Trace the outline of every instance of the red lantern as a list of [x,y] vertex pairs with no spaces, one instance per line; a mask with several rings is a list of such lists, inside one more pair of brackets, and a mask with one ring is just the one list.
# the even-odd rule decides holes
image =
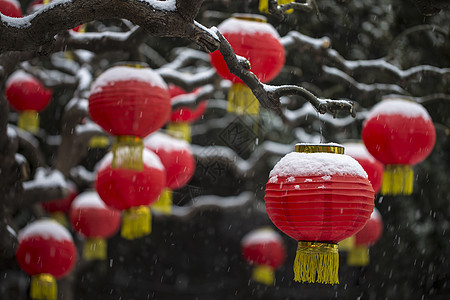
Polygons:
[[149,68],[136,68],[124,66],[117,66],[109,69],[99,76],[92,85],[89,101],[89,112],[93,120],[109,133],[116,136],[113,146],[113,166],[130,168],[138,170],[142,169],[142,155],[143,143],[142,138],[161,127],[168,121],[171,110],[170,99],[166,84],[158,74]]
[[31,288],[30,291],[32,299],[56,299],[57,295],[56,279],[63,277],[71,271],[75,264],[77,257],[77,252],[71,236],[68,230],[55,221],[51,220],[38,220],[25,227],[19,234],[19,243],[16,255],[17,262],[23,270],[32,276]]
[[243,256],[248,263],[256,265],[253,271],[252,277],[255,281],[263,283],[267,285],[274,285],[274,270],[278,269],[284,262],[286,255],[283,241],[279,234],[269,228],[263,228],[261,229],[253,230],[245,235],[241,241],[242,253]]
[[110,207],[107,207],[95,191],[87,191],[77,196],[70,209],[70,220],[73,227],[76,231],[87,238],[84,244],[83,251],[83,257],[86,259],[98,259],[102,260],[106,258],[107,243],[106,239],[114,235],[119,230],[121,219],[121,215],[119,211]]
[[49,103],[52,95],[51,91],[46,89],[39,80],[21,70],[18,70],[11,75],[8,79],[5,86],[5,91],[6,97],[11,106],[19,112],[18,127],[33,133],[37,132],[39,128],[39,117],[38,112],[42,111]]
[[147,137],[144,142],[145,147],[157,154],[165,168],[166,172],[166,188],[161,195],[160,198],[153,207],[157,210],[166,213],[170,213],[172,204],[172,190],[180,188],[187,184],[194,174],[195,168],[195,163],[191,148],[187,142],[180,140],[159,132],[155,132]]
[[427,111],[419,104],[399,98],[389,98],[375,105],[367,116],[362,131],[362,138],[368,151],[378,160],[385,165],[381,193],[394,195],[403,194],[407,195],[412,193],[413,187],[413,171],[411,166],[423,161],[430,153],[434,146],[436,136],[433,123]]
[[78,193],[77,188],[74,183],[70,182],[68,184],[69,194],[64,198],[41,203],[42,207],[51,214],[51,217],[65,227],[69,226],[66,218],[66,214],[69,210],[73,200],[74,200]]
[[294,281],[338,284],[338,266],[339,260],[337,243],[361,229],[369,217],[374,205],[374,191],[363,168],[351,157],[343,154],[344,147],[336,144],[312,145],[298,144],[295,152],[288,154],[279,161],[271,172],[266,188],[265,195],[266,209],[272,222],[282,231],[299,242],[294,267]]
[[355,246],[350,251],[347,260],[348,265],[355,266],[364,266],[368,265],[369,261],[369,250],[368,248],[377,242],[381,236],[383,229],[383,224],[382,219],[380,214],[375,207],[369,219],[362,229],[354,235],[355,237]]
[[97,174],[95,186],[100,198],[109,206],[116,209],[124,211],[123,224],[122,223],[121,235],[125,238],[132,239],[149,234],[151,230],[151,217],[148,205],[156,201],[166,183],[165,181],[166,175],[165,170],[160,160],[157,155],[146,149],[143,149],[143,169],[140,171],[123,168],[112,168],[112,162],[113,158],[111,153],[107,154],[100,164]]
[[[227,40],[233,48],[236,54],[249,60],[251,67],[251,71],[264,83],[268,82],[277,76],[283,67],[285,60],[285,54],[283,46],[280,41],[278,33],[273,26],[267,23],[264,17],[252,15],[237,15],[234,17],[226,20],[217,27],[221,33]],[[234,83],[228,95],[228,111],[233,113],[257,115],[259,112],[259,102],[248,87],[245,86],[239,78],[230,73],[221,53],[216,51],[211,54],[211,63],[217,71],[219,75],[226,79],[230,80]]]
[[[203,101],[194,109],[188,107],[184,107],[178,108],[173,112],[170,118],[170,122],[168,123],[166,128],[168,132],[177,137],[180,137],[185,140],[189,142],[191,141],[191,130],[190,123],[193,122],[202,116],[206,110],[207,102]],[[173,85],[169,85],[169,92],[171,99],[172,103],[176,101],[178,96],[187,94],[185,93],[187,92],[180,87]],[[198,89],[191,93],[194,94],[198,93]]]
[[368,152],[363,143],[347,143],[343,145],[345,149],[345,153],[355,159],[363,168],[366,172],[374,190],[375,194],[379,192],[381,188],[382,176],[384,168],[383,164],[378,161]]
[[22,17],[22,15],[21,6],[19,2],[15,0],[0,0],[0,13],[1,13],[6,16],[11,17],[18,18]]

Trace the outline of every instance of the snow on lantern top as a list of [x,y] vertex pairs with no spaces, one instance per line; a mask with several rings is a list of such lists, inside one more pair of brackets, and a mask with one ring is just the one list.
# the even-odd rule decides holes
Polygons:
[[45,239],[52,239],[60,241],[66,241],[64,240],[73,241],[72,237],[69,231],[64,227],[55,221],[48,219],[43,219],[34,222],[28,225],[19,232],[19,239],[18,237],[19,242],[23,241],[23,240],[31,238],[38,237]]
[[344,154],[340,155],[330,155],[330,153],[305,153],[291,152],[286,155],[278,162],[270,173],[270,181],[274,183],[276,182],[278,176],[283,177],[290,176],[314,176],[349,175],[364,178],[368,178],[367,174],[358,162],[350,156]]
[[[165,171],[165,169],[160,159],[156,154],[151,151],[143,151],[143,163],[148,167],[154,168]],[[99,163],[98,165],[98,169],[103,169],[112,164],[113,156],[112,152],[108,152],[104,157]]]
[[158,149],[164,150],[169,152],[174,151],[181,151],[185,150],[190,151],[191,147],[186,141],[172,137],[166,134],[159,132],[155,132],[150,135],[144,139],[144,145],[149,147],[154,151],[158,151]]
[[76,197],[71,206],[72,209],[91,208],[98,208],[103,209],[108,207],[105,204],[101,199],[97,192],[93,191],[86,191]]
[[367,150],[363,143],[346,143],[342,145],[345,147],[345,154],[346,154],[356,159],[361,158],[363,158],[371,161],[372,162],[377,162],[377,161]]
[[[280,41],[278,33],[274,27],[266,22],[265,18],[255,15],[248,15],[236,14],[231,18],[226,20],[219,24],[218,29],[231,45],[236,55],[242,56],[249,60],[251,67],[251,71],[263,82],[269,82],[277,76],[283,67],[285,60],[285,55],[284,48]],[[211,62],[218,74],[224,78],[236,83],[242,83],[241,79],[230,73],[228,68],[222,55],[219,51],[214,51],[211,55]]]
[[426,109],[421,105],[417,103],[401,98],[386,98],[386,99],[374,105],[368,114],[366,120],[373,118],[377,118],[377,116],[382,115],[400,115],[408,118],[412,118],[421,117],[426,120],[430,120],[431,118]]
[[262,244],[271,242],[275,242],[282,243],[282,240],[279,234],[273,230],[268,228],[260,228],[262,229],[257,229],[252,231],[244,236],[241,242],[242,245],[245,246],[255,244]]

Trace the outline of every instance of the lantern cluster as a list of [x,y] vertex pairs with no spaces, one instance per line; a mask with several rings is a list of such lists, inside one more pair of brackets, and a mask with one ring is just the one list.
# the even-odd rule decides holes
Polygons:
[[83,258],[90,260],[91,259],[97,259],[104,260],[107,255],[107,244],[106,239],[114,235],[119,230],[121,219],[121,215],[120,211],[107,206],[103,202],[95,191],[86,191],[77,196],[73,202],[70,209],[70,221],[74,230],[84,237],[86,237],[83,248]]
[[252,279],[258,282],[268,285],[273,285],[275,280],[274,271],[280,267],[284,262],[286,255],[286,253],[283,241],[280,235],[271,228],[262,228],[251,231],[244,236],[241,241],[242,254],[245,260],[250,264],[255,266],[252,273]]
[[412,193],[413,189],[413,173],[412,166],[424,160],[430,153],[434,147],[436,135],[433,123],[427,111],[419,104],[400,98],[388,98],[375,105],[371,110],[367,117],[363,126],[362,134],[362,138],[367,149],[375,158],[385,165],[385,169],[383,175],[381,193],[389,195],[408,195]]
[[344,148],[337,144],[328,144],[316,145],[298,144],[295,152],[289,153],[278,162],[270,173],[265,192],[265,201],[267,213],[274,224],[283,232],[298,241],[297,254],[294,263],[294,280],[301,282],[338,283],[338,268],[339,260],[337,243],[357,232],[363,227],[373,210],[374,204],[374,192],[366,173],[356,160],[343,154]]
[[[170,117],[170,122],[167,124],[166,129],[168,133],[176,137],[182,138],[188,142],[191,142],[191,126],[190,124],[199,118],[203,115],[205,111],[207,106],[207,102],[203,101],[195,108],[183,107],[175,109],[172,113]],[[171,99],[172,103],[177,101],[177,97],[181,95],[186,95],[186,91],[180,87],[173,85],[169,85],[169,92]],[[191,94],[195,95],[198,91],[198,89],[191,93]]]
[[35,134],[39,129],[39,112],[46,108],[50,101],[51,100],[52,92],[44,87],[38,79],[31,75],[21,70],[18,70],[11,75],[6,82],[5,89],[6,98],[12,107],[19,112],[18,127],[28,131]]
[[[219,24],[218,29],[231,45],[236,54],[249,60],[251,67],[251,71],[264,83],[268,82],[276,77],[283,67],[285,60],[285,52],[279,38],[279,34],[273,26],[267,23],[264,17],[253,15],[237,15]],[[211,54],[211,64],[217,71],[220,76],[233,82],[233,84],[228,95],[228,111],[233,113],[255,115],[259,115],[259,102],[248,87],[237,77],[230,72],[222,55],[218,50]]]
[[171,212],[173,193],[172,195],[172,190],[178,189],[187,184],[194,174],[195,168],[195,163],[192,151],[190,146],[187,142],[180,140],[159,132],[155,132],[147,137],[144,141],[144,144],[146,148],[154,152],[160,159],[166,171],[166,186],[159,198],[151,208],[163,213],[170,214]]
[[55,221],[43,219],[29,224],[19,232],[19,243],[16,255],[16,259],[21,268],[30,275],[32,276],[30,292],[32,299],[36,299],[57,300],[57,290],[56,279],[63,277],[71,271],[75,265],[77,257],[77,252],[70,233],[67,229]]
[[121,234],[124,238],[133,239],[151,233],[151,214],[148,206],[157,199],[165,185],[166,172],[160,160],[152,151],[144,149],[143,138],[162,127],[169,118],[171,110],[170,99],[167,86],[161,77],[153,70],[137,66],[119,66],[108,69],[94,81],[89,99],[89,112],[92,119],[106,131],[115,136],[112,148],[112,154],[108,154],[101,162],[97,174],[95,186],[100,197],[108,206],[124,211]]

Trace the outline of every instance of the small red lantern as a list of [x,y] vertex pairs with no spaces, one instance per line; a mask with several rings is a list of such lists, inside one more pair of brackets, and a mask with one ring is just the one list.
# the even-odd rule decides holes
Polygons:
[[389,98],[375,105],[367,116],[362,131],[362,138],[367,149],[375,158],[385,165],[381,193],[384,194],[396,195],[401,194],[408,195],[412,193],[413,189],[413,171],[411,166],[423,161],[430,153],[434,147],[436,135],[433,123],[427,111],[419,104],[400,98]]
[[66,214],[69,210],[73,200],[74,200],[78,193],[77,188],[75,184],[69,181],[68,186],[69,192],[67,196],[64,198],[41,203],[42,207],[48,212],[50,213],[51,217],[62,225],[68,228],[68,223],[66,218]]
[[144,142],[145,147],[157,154],[165,168],[166,172],[166,186],[158,201],[154,204],[153,208],[161,212],[170,213],[172,205],[172,190],[180,188],[187,184],[194,174],[195,168],[195,163],[192,151],[190,146],[187,142],[180,140],[159,132],[155,132],[147,137]]
[[39,117],[38,112],[39,112],[46,108],[50,101],[52,95],[51,91],[45,88],[40,81],[33,76],[21,70],[18,70],[11,75],[6,82],[5,89],[6,98],[12,107],[19,112],[18,127],[33,133],[37,132],[39,128]]
[[73,269],[77,258],[77,253],[70,232],[56,221],[43,219],[33,222],[20,231],[19,236],[19,243],[16,255],[17,262],[23,270],[32,276],[31,287],[30,291],[32,299],[47,299],[56,300],[57,296],[57,292],[56,279],[63,277]]
[[[190,124],[202,116],[206,110],[207,102],[203,100],[194,110],[193,108],[185,107],[178,108],[172,112],[169,123],[167,124],[166,129],[168,132],[177,137],[180,137],[188,142],[191,142],[191,128]],[[178,96],[187,94],[185,90],[180,87],[173,85],[169,85],[169,92],[171,99],[172,103],[176,101]],[[198,89],[191,93],[195,95],[199,89]]]
[[9,17],[18,18],[22,17],[22,15],[21,6],[19,2],[15,0],[0,0],[0,12],[4,15]]
[[354,235],[355,239],[355,245],[349,252],[347,259],[347,264],[353,266],[367,266],[369,262],[369,247],[377,242],[381,236],[383,229],[383,224],[382,219],[380,214],[375,207],[369,219],[362,229]]
[[148,205],[156,201],[162,190],[165,186],[166,173],[164,167],[157,155],[146,149],[143,149],[143,167],[141,171],[123,168],[112,168],[112,162],[113,158],[111,153],[107,154],[101,161],[97,174],[95,185],[97,192],[105,204],[113,208],[124,211],[123,222],[121,232],[122,237],[129,239],[134,239],[151,233],[151,217]]
[[376,195],[380,191],[382,182],[382,177],[384,168],[383,164],[376,160],[367,150],[363,143],[345,143],[343,145],[345,149],[345,153],[355,159],[363,168],[366,172],[374,190]]
[[262,228],[260,229],[254,230],[246,234],[241,241],[242,254],[246,261],[252,265],[256,265],[253,270],[252,277],[255,281],[268,285],[274,285],[274,270],[278,269],[284,262],[286,255],[283,241],[279,234],[270,228]]
[[372,212],[374,204],[374,192],[365,172],[358,162],[349,156],[343,154],[344,149],[341,145],[335,144],[312,145],[298,144],[295,152],[288,154],[279,161],[271,172],[266,188],[265,195],[266,209],[272,222],[282,231],[299,242],[294,267],[294,281],[338,284],[338,268],[339,260],[337,243],[353,234],[362,228]]
[[169,120],[171,109],[170,99],[166,83],[158,74],[149,68],[137,68],[125,66],[118,66],[109,69],[99,76],[92,85],[89,101],[89,112],[93,120],[109,133],[115,136],[115,140],[113,144],[113,167],[121,167],[142,170],[142,155],[143,143],[142,138],[163,126]]
[[121,219],[121,213],[117,210],[106,206],[95,191],[87,191],[77,196],[70,208],[70,220],[73,227],[76,231],[87,238],[85,241],[83,249],[83,257],[86,259],[97,259],[102,260],[106,259],[107,249],[107,243],[106,239],[114,235],[119,230]]
[[[278,33],[274,27],[266,22],[266,18],[261,16],[236,14],[233,18],[228,19],[221,23],[218,28],[221,33],[227,40],[233,48],[236,54],[249,60],[251,67],[251,71],[264,83],[268,82],[277,76],[283,67],[285,60],[285,55],[284,48],[280,41]],[[234,75],[230,73],[221,53],[216,51],[211,54],[211,63],[217,71],[219,75],[226,79],[230,80],[234,83],[229,92],[228,97],[228,111],[234,113],[243,114],[258,115],[259,111],[259,102],[248,87],[244,85],[240,79]]]

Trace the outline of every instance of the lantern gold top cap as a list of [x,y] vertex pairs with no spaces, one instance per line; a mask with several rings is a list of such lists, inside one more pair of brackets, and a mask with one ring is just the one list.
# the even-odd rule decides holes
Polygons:
[[238,19],[241,20],[254,21],[256,22],[267,23],[267,18],[263,16],[254,14],[248,14],[238,13],[234,13],[233,15],[232,13],[232,18]]
[[319,144],[303,143],[299,143],[295,145],[295,152],[306,153],[329,153],[340,154],[344,154],[344,146],[335,143]]

